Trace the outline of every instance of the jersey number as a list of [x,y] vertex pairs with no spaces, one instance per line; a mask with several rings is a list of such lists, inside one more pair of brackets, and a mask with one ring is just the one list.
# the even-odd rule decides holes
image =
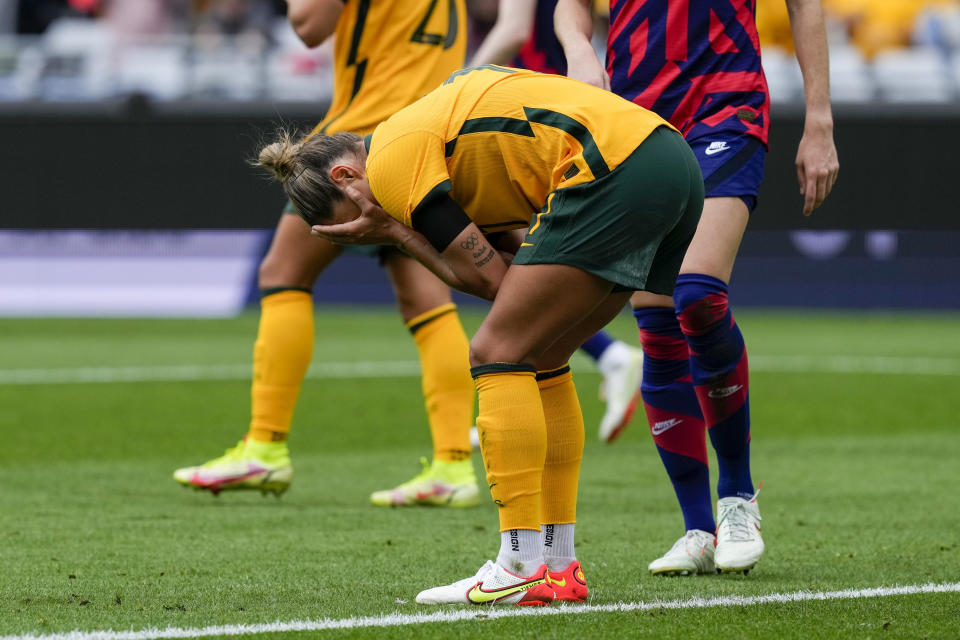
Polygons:
[[438,0],[431,0],[426,13],[414,32],[411,38],[412,42],[437,46],[441,44],[444,50],[449,49],[456,41],[458,29],[458,13],[456,4],[456,0],[447,0],[448,4],[448,21],[446,34],[438,33],[430,33],[426,32],[426,28],[432,16],[438,2]]

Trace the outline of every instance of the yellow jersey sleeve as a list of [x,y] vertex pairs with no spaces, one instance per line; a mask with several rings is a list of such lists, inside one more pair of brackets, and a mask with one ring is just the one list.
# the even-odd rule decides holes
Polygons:
[[400,135],[378,148],[375,137],[366,164],[367,178],[374,196],[385,211],[408,227],[412,227],[411,215],[417,208],[449,193],[451,188],[450,177],[445,159],[445,148],[443,139],[434,133],[420,130]]

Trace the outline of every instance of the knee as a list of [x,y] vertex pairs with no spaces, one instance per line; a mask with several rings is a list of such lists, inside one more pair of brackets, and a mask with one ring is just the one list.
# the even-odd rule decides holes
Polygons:
[[727,316],[729,311],[728,296],[726,286],[722,281],[710,277],[711,282],[707,282],[701,279],[693,279],[685,280],[682,275],[678,280],[674,293],[674,304],[677,316],[683,333],[688,336],[702,335],[717,325]]
[[314,279],[308,272],[308,270],[301,267],[294,261],[269,251],[260,263],[258,270],[258,285],[260,289],[276,287],[294,287],[307,289],[312,288]]
[[470,341],[469,352],[469,362],[471,367],[473,367],[497,361],[491,357],[492,344],[487,340],[478,334]]
[[438,278],[435,283],[428,281],[421,283],[395,283],[393,287],[398,310],[405,323],[413,319],[452,302],[452,298],[449,289]]
[[493,363],[534,364],[522,349],[506,340],[481,330],[470,340],[469,358],[471,367]]
[[278,273],[276,262],[269,253],[261,261],[258,268],[258,284],[260,289],[276,286],[276,282]]

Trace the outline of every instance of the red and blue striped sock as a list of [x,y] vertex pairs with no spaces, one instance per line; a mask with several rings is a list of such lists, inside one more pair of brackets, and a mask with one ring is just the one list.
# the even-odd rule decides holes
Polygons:
[[704,422],[690,376],[689,353],[687,343],[673,309],[669,308],[642,308],[634,310],[644,354],[643,374],[641,390],[647,417],[656,446],[679,501],[687,530],[696,529],[712,532],[715,528],[709,480],[709,473]]
[[677,316],[690,348],[690,368],[694,385],[710,438],[718,459],[718,494],[720,498],[738,496],[749,499],[754,493],[750,470],[749,447],[750,440],[749,391],[747,357],[743,337],[729,309],[726,283],[716,278],[702,274],[683,274],[678,277],[674,298]]

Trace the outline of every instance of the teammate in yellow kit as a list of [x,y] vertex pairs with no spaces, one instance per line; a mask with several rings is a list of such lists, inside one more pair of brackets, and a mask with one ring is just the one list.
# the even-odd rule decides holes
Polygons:
[[[387,117],[431,90],[462,65],[467,47],[464,0],[441,2],[434,0],[289,0],[289,20],[305,44],[315,47],[335,32],[334,96],[328,114],[312,134],[330,134],[345,131],[366,134]],[[252,389],[252,416],[249,432],[237,447],[204,465],[176,470],[174,477],[180,483],[214,491],[249,488],[282,493],[289,485],[293,475],[286,441],[299,391],[312,355],[314,341],[312,288],[319,274],[340,255],[343,248],[315,235],[289,205],[279,221],[274,240],[259,269],[262,314],[254,354],[254,377]],[[375,248],[390,277],[401,314],[417,345],[423,370],[423,387],[434,446],[433,463],[411,481],[394,489],[374,493],[370,499],[377,505],[435,504],[467,507],[479,501],[470,455],[469,429],[473,421],[474,389],[468,373],[468,343],[446,285],[413,259],[392,248]]]
[[686,248],[695,230],[703,200],[703,181],[694,156],[678,132],[660,117],[610,93],[566,78],[489,65],[453,74],[442,86],[390,118],[365,139],[351,134],[312,138],[299,145],[286,139],[264,148],[259,159],[282,180],[287,194],[317,234],[342,243],[391,243],[402,247],[453,287],[495,301],[471,344],[472,373],[479,393],[479,430],[488,483],[500,515],[501,547],[496,563],[487,563],[473,577],[419,593],[418,603],[488,603],[545,604],[555,599],[584,600],[587,588],[573,546],[578,480],[584,440],[583,421],[567,359],[580,344],[621,310],[633,290],[671,293]]

